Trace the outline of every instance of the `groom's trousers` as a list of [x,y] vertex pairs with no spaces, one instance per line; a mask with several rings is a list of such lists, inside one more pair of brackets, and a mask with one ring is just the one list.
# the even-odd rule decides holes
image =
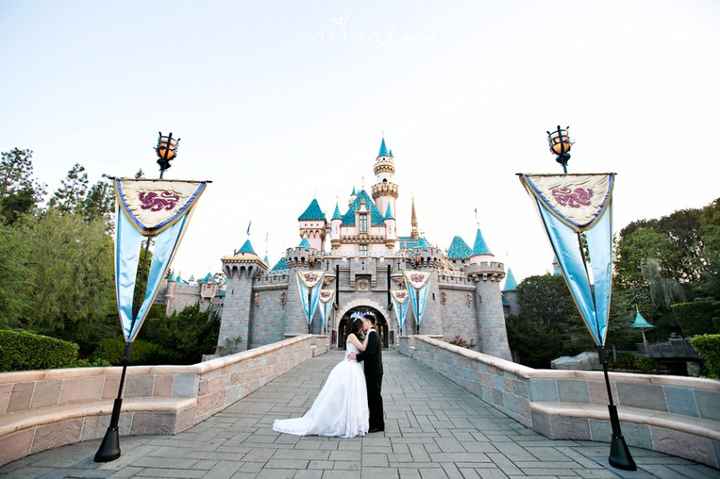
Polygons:
[[384,417],[383,402],[381,394],[382,384],[382,374],[380,374],[367,381],[368,402],[370,421],[369,425],[370,429],[384,429]]

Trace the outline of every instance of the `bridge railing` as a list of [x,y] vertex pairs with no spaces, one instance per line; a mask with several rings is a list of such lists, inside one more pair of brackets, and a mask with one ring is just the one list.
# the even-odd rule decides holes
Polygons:
[[[120,425],[120,434],[173,434],[187,429],[225,408],[306,360],[328,351],[326,336],[302,335],[247,351],[213,359],[189,366],[136,366],[128,367]],[[71,443],[102,437],[108,424],[113,400],[118,389],[121,367],[83,368],[0,373],[0,465],[33,453]]]
[[[494,407],[528,427],[550,438],[608,441],[610,432],[607,416],[607,394],[602,372],[563,370],[543,370],[531,368],[425,336],[400,337],[400,352],[414,358],[475,394]],[[613,394],[619,407],[621,421],[628,424],[624,431],[629,444],[684,457],[716,467],[720,467],[720,381],[674,376],[621,373],[610,373]]]

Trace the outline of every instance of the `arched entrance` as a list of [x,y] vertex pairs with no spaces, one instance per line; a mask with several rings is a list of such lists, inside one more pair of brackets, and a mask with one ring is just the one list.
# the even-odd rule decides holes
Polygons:
[[388,348],[390,343],[388,323],[382,313],[375,308],[368,306],[358,306],[351,309],[347,310],[338,323],[338,328],[337,345],[339,349],[345,349],[346,345],[346,339],[351,331],[351,324],[353,320],[351,317],[354,313],[372,313],[377,320],[376,323],[376,329],[377,329],[384,348]]

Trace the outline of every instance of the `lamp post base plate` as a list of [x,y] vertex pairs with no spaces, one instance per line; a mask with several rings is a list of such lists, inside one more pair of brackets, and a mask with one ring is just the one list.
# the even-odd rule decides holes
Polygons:
[[117,427],[111,428],[107,430],[102,442],[94,457],[94,462],[110,462],[118,459],[121,455],[119,436],[119,431]]
[[611,441],[611,446],[609,460],[609,464],[614,467],[619,469],[633,471],[637,470],[637,467],[633,459],[626,442],[623,436],[620,436],[613,434]]

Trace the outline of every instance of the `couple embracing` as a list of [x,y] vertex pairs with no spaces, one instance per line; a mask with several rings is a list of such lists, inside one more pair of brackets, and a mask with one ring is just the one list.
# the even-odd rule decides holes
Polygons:
[[329,436],[348,438],[364,435],[369,432],[377,432],[384,431],[384,417],[381,390],[383,371],[381,346],[379,334],[375,328],[375,318],[372,314],[367,313],[361,315],[353,314],[352,333],[347,337],[346,356],[330,373],[325,384],[311,407],[303,417],[274,421],[273,430],[286,434]]

